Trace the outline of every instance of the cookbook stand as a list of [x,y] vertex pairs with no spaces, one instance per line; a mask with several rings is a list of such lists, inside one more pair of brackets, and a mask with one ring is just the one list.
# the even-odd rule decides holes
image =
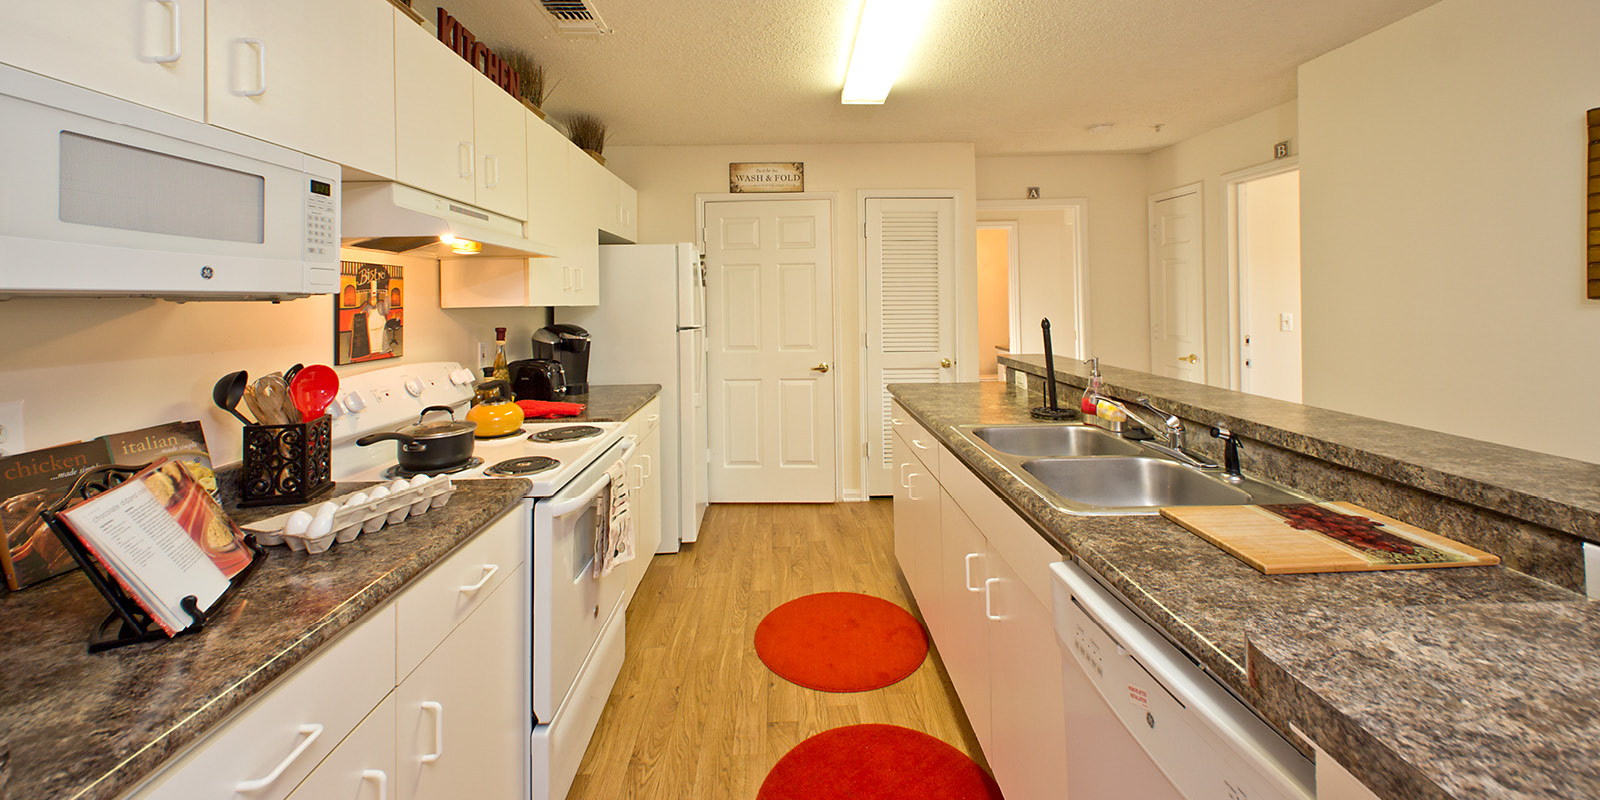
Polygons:
[[[59,512],[74,504],[121,484],[149,465],[100,467],[83,473],[64,497],[39,512],[44,521],[86,573],[94,586],[110,605],[113,611],[91,630],[87,643],[88,652],[94,653],[138,643],[169,638],[156,622],[121,586],[114,575],[94,557],[75,532],[58,517]],[[266,552],[257,545],[253,534],[246,534],[242,543],[251,554],[251,561],[230,580],[230,585],[209,609],[201,610],[194,594],[180,600],[180,605],[194,621],[175,636],[201,630],[209,616],[226,603],[266,557]]]

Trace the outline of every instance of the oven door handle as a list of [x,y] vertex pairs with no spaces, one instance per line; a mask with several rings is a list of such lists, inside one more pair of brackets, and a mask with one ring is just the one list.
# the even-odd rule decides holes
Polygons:
[[[610,482],[610,475],[603,475],[591,485],[571,498],[552,500],[549,511],[552,518],[562,517],[591,503]],[[621,450],[610,464],[614,465],[623,463],[636,446],[636,437],[629,436],[622,439]]]

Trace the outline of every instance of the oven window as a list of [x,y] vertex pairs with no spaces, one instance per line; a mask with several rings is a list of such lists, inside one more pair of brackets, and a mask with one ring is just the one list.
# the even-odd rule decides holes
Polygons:
[[60,219],[65,222],[102,227],[216,240],[258,243],[264,242],[264,177],[69,132],[60,133]]
[[591,572],[594,553],[594,538],[597,522],[597,503],[589,503],[583,510],[573,525],[571,540],[573,550],[571,563],[575,567],[571,578],[575,581]]

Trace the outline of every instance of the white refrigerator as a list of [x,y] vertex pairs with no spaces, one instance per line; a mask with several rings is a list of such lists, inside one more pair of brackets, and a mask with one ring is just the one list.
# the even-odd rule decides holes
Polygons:
[[695,244],[683,243],[667,245],[605,245],[600,247],[600,298],[598,307],[556,308],[556,321],[580,325],[591,335],[589,380],[595,384],[661,384],[662,509],[663,531],[658,553],[678,552],[681,543],[695,541],[708,503],[707,401],[706,396],[705,280],[701,256]]

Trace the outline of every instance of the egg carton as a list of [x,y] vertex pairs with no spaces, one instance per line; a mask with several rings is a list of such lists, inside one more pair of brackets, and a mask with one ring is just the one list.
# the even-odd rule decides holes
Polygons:
[[419,476],[410,482],[400,480],[333,498],[325,502],[242,526],[255,534],[258,543],[265,545],[287,545],[292,551],[318,554],[327,551],[333,544],[352,541],[364,533],[373,533],[383,527],[446,505],[456,488],[447,475]]

